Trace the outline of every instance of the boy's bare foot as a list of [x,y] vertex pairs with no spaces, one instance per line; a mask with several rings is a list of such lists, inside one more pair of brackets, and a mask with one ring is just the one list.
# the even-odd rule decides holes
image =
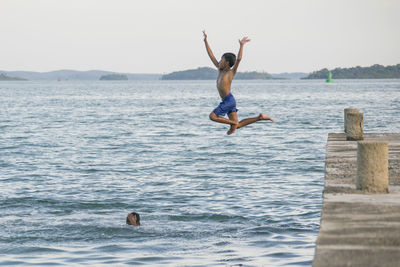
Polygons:
[[266,115],[262,113],[260,113],[259,118],[261,120],[269,120],[273,122],[274,122],[273,118]]
[[227,131],[227,135],[229,135],[233,134],[236,130],[237,127],[231,126],[231,128]]
[[236,130],[239,124],[239,122],[237,122],[237,123],[233,125],[233,123],[230,128],[227,132],[227,135],[229,135],[233,134]]

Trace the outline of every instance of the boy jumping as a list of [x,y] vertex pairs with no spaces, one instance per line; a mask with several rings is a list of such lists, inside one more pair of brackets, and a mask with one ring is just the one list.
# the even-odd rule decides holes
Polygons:
[[[260,120],[266,120],[275,121],[270,117],[262,113],[260,113],[258,117],[247,118],[238,122],[238,119],[235,99],[231,92],[231,84],[237,70],[242,57],[243,45],[251,40],[246,37],[244,37],[239,41],[240,47],[238,54],[238,58],[232,53],[227,53],[223,54],[220,61],[218,62],[212,52],[207,40],[207,35],[203,29],[204,40],[207,52],[212,62],[218,69],[217,88],[222,101],[217,108],[216,108],[210,113],[209,118],[213,121],[230,125],[230,128],[227,133],[228,135],[233,134],[235,130]],[[229,119],[223,117],[228,114]]]

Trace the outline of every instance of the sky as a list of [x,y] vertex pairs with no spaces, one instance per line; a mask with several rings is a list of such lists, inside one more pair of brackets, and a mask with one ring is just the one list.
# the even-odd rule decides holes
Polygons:
[[400,0],[390,0],[240,0],[86,0],[0,0],[0,70],[13,71],[22,70],[43,72],[62,69],[89,70],[102,70],[131,73],[164,73],[206,66],[213,67],[204,47],[202,30],[206,29],[210,46],[218,60],[224,52],[238,53],[240,38],[247,36],[252,40],[245,45],[239,71],[265,71],[270,73],[293,72],[310,72],[324,68],[332,69],[338,67],[370,66],[374,64],[393,65],[400,63]]

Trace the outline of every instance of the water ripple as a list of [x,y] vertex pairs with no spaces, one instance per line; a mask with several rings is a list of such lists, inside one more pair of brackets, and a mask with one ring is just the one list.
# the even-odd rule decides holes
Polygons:
[[[319,226],[327,133],[342,131],[343,109],[357,104],[365,115],[365,130],[371,132],[399,132],[400,126],[396,121],[400,100],[400,82],[396,80],[374,81],[352,81],[336,81],[328,85],[320,81],[234,81],[233,89],[239,108],[239,119],[256,115],[262,110],[275,118],[276,123],[260,122],[238,130],[233,136],[225,136],[227,126],[208,121],[208,114],[219,102],[214,82],[206,81],[51,82],[1,82],[0,95],[0,164],[2,171],[0,178],[0,265],[53,265],[169,265],[202,266],[206,265],[285,266],[310,266]],[[126,214],[134,210],[141,214],[142,226],[138,228],[125,225]]]

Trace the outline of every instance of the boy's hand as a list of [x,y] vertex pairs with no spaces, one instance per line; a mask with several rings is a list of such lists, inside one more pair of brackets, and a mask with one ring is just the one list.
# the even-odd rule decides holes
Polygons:
[[213,54],[211,49],[208,43],[207,39],[207,35],[205,31],[205,30],[202,31],[203,33],[205,46],[208,54],[215,67],[219,68],[219,63],[218,61]]
[[247,36],[245,37],[244,37],[240,40],[239,38],[239,42],[242,47],[245,43],[246,43],[250,41],[250,38],[249,40]]

